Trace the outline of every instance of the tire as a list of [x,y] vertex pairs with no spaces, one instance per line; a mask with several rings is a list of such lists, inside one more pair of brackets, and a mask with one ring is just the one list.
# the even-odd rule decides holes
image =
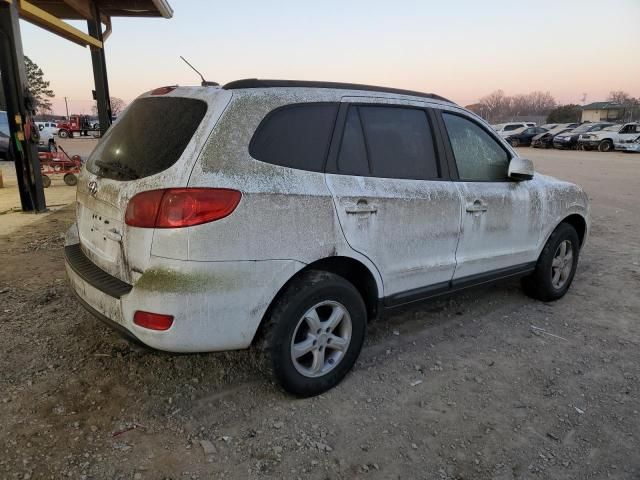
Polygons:
[[[308,397],[320,394],[332,388],[339,383],[353,366],[360,352],[366,332],[367,315],[364,301],[356,288],[344,278],[329,272],[312,270],[302,274],[288,286],[273,307],[265,325],[265,338],[270,359],[271,372],[277,383],[286,391],[298,397]],[[308,353],[295,355],[294,348]],[[334,323],[330,324],[332,318],[336,319]],[[334,347],[341,344],[341,348]]]
[[72,173],[68,173],[64,175],[63,179],[65,184],[69,186],[73,186],[77,185],[78,181],[77,176]]
[[[530,275],[522,279],[523,290],[530,297],[546,302],[558,300],[566,294],[573,280],[578,262],[580,243],[577,232],[574,227],[567,223],[561,223],[554,231],[549,238],[538,259],[534,272]],[[565,253],[562,259],[563,244]]]
[[601,152],[609,152],[613,150],[613,144],[611,140],[606,139],[602,141],[601,141],[599,145],[598,146],[598,150]]
[[517,139],[513,138],[515,139],[510,139],[510,141],[509,142],[512,147],[517,147],[519,146],[519,142],[518,139]]
[[58,132],[58,136],[61,138],[68,138],[70,133],[68,130],[64,129],[60,129]]
[[43,187],[46,188],[50,187],[51,183],[51,181],[50,177],[46,175],[42,175],[42,179]]

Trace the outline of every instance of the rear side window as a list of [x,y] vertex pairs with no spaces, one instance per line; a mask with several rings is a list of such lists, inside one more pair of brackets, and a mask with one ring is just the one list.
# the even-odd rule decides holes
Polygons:
[[509,125],[504,128],[504,131],[512,131],[523,127],[525,125],[518,124],[514,124],[516,125]]
[[343,136],[338,158],[338,173],[387,178],[418,179],[439,179],[438,167],[429,120],[423,109],[379,106],[351,106],[348,112]]
[[477,124],[461,116],[442,112],[442,115],[447,131],[457,167],[460,180],[473,181],[507,181],[509,157],[506,151],[500,146],[496,140]]
[[311,103],[309,104],[294,104],[279,108],[269,113],[261,123],[252,138],[249,149],[251,156],[256,159],[267,163],[304,170],[319,172],[323,171],[339,105],[335,103]]
[[87,169],[92,173],[115,180],[133,180],[153,175],[162,172],[176,163],[189,143],[205,114],[208,106],[204,101],[187,98],[171,97],[155,98],[149,97],[136,100],[107,132],[87,161]]

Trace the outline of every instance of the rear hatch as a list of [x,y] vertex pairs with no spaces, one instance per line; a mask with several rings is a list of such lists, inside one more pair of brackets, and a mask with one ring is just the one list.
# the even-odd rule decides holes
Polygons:
[[186,186],[194,164],[212,128],[231,98],[231,93],[218,88],[204,87],[170,88],[145,94],[134,101],[107,132],[89,157],[79,179],[77,194],[77,221],[81,250],[101,269],[125,282],[132,283],[148,267],[153,238],[153,229],[130,227],[125,224],[125,214],[130,198],[143,191]]

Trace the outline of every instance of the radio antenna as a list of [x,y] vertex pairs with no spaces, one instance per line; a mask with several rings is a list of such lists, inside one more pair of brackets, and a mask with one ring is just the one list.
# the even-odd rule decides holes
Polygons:
[[207,81],[199,71],[192,65],[182,56],[178,56],[192,69],[199,75],[202,81],[201,80],[201,85],[204,86],[219,86],[219,84],[215,82]]

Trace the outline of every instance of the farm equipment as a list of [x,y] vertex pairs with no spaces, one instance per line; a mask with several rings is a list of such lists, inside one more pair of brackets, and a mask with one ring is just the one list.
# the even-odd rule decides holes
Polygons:
[[63,175],[64,183],[69,186],[73,186],[77,185],[78,179],[77,175],[79,174],[82,164],[81,157],[77,155],[70,156],[58,145],[58,152],[39,152],[39,156],[43,185],[46,188],[51,185],[51,175]]

